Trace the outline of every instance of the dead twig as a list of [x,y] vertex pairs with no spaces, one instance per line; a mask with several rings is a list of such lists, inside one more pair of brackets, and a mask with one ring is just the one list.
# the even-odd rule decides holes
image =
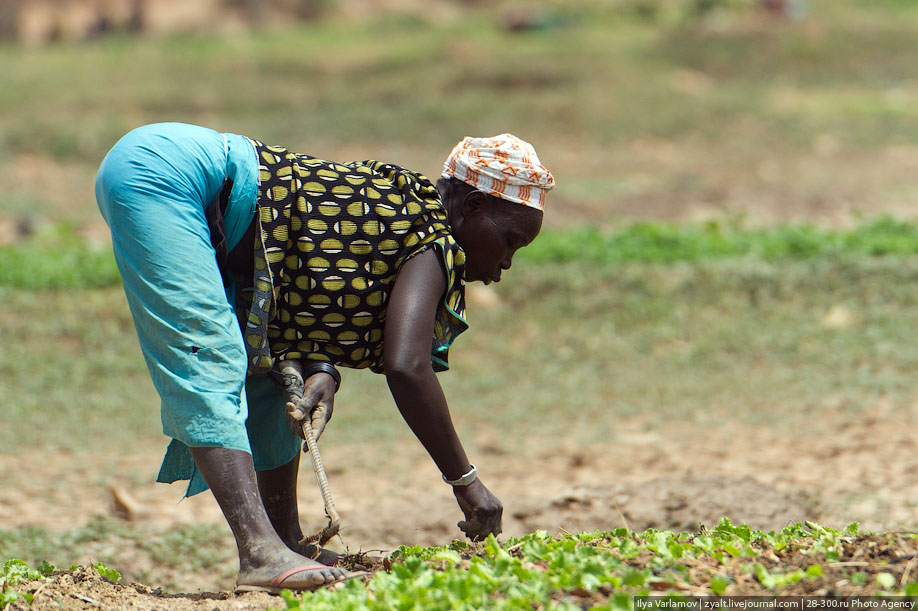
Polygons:
[[916,558],[912,557],[908,562],[905,569],[900,582],[900,587],[904,588],[908,582],[908,578],[910,573],[912,569],[916,563]]
[[613,496],[612,500],[626,530],[631,530],[631,529],[617,501]]

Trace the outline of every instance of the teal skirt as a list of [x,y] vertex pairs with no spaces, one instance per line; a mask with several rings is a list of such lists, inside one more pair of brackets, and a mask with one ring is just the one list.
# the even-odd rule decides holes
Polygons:
[[122,138],[102,161],[94,187],[99,208],[111,231],[114,252],[145,361],[161,401],[163,433],[172,438],[157,480],[165,483],[189,479],[188,497],[208,488],[192,460],[188,447],[223,447],[251,453],[256,470],[274,469],[291,461],[299,450],[299,440],[286,424],[284,395],[265,374],[246,377],[246,351],[231,299],[220,274],[205,214],[226,178],[233,180],[233,188],[224,217],[228,250],[237,244],[254,217],[258,183],[258,163],[252,143],[247,138],[191,125],[168,123],[139,127]]

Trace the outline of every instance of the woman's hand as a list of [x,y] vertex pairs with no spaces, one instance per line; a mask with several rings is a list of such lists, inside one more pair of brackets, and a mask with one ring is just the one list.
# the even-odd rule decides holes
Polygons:
[[287,411],[287,419],[294,433],[300,437],[305,437],[302,428],[307,416],[311,418],[312,426],[316,439],[320,437],[326,425],[332,416],[334,407],[334,398],[336,387],[334,378],[329,373],[319,372],[308,377],[305,382],[305,387],[303,395],[296,403],[290,402],[286,403]]
[[466,519],[456,524],[472,541],[482,541],[490,534],[498,535],[501,531],[502,517],[502,504],[478,479],[466,486],[454,486],[453,491],[458,503],[464,514]]

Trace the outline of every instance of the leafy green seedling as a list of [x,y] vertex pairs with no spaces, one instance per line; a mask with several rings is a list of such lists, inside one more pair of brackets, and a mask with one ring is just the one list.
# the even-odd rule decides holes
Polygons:
[[731,583],[730,579],[724,576],[716,575],[710,581],[709,586],[713,594],[720,596],[724,594],[727,588]]
[[102,578],[115,584],[119,583],[121,579],[121,575],[119,571],[107,567],[104,562],[95,562],[92,566]]
[[876,575],[875,582],[878,588],[885,590],[890,590],[894,588],[896,582],[895,577],[891,574],[887,572],[882,572]]
[[807,577],[814,578],[822,576],[823,572],[822,566],[817,564],[813,564],[808,566],[805,572]]
[[8,559],[3,565],[2,570],[0,570],[0,609],[4,609],[11,604],[21,598],[31,605],[34,597],[30,594],[17,592],[13,587],[25,582],[43,578],[42,574],[39,570],[31,568],[27,563],[20,559]]

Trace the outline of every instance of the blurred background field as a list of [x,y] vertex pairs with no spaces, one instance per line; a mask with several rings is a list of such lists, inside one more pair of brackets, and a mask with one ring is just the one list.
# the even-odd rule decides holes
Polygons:
[[[534,142],[560,183],[546,221],[553,226],[582,222],[607,224],[630,218],[692,219],[718,213],[736,214],[756,222],[814,219],[838,224],[880,210],[914,216],[910,203],[918,187],[913,43],[918,11],[908,0],[808,1],[806,16],[793,20],[762,10],[756,0],[636,0],[528,3],[425,2],[398,10],[368,10],[359,18],[341,16],[349,2],[331,2],[325,18],[257,29],[139,36],[120,31],[77,42],[61,42],[35,47],[6,44],[0,48],[0,209],[7,218],[43,216],[80,224],[98,222],[91,195],[94,170],[109,147],[128,130],[143,123],[172,120],[199,123],[335,159],[382,157],[435,176],[449,148],[464,135],[512,131]],[[516,30],[507,25],[517,13],[528,16],[527,29]]]
[[[46,558],[63,567],[89,553],[129,575],[172,588],[212,587],[216,565],[224,585],[233,579],[232,539],[207,494],[175,507],[181,489],[151,484],[165,440],[159,433],[158,400],[147,375],[93,197],[94,172],[108,148],[131,127],[164,120],[197,123],[336,160],[379,158],[437,176],[446,153],[462,136],[512,132],[532,142],[559,182],[546,211],[544,234],[496,287],[470,289],[471,330],[451,350],[452,371],[440,376],[466,444],[507,508],[508,532],[564,527],[689,527],[724,515],[772,529],[788,520],[821,519],[838,527],[856,520],[871,528],[916,529],[918,410],[916,327],[918,323],[918,104],[918,4],[909,0],[814,0],[782,4],[742,0],[636,0],[561,2],[355,2],[327,0],[299,17],[281,2],[258,25],[246,24],[244,2],[230,2],[203,25],[165,2],[158,24],[138,33],[128,21],[92,28],[63,28],[0,44],[0,460],[0,557]],[[381,376],[347,371],[334,418],[323,444],[351,546],[442,543],[459,534],[449,490],[428,491],[438,475],[398,416]],[[681,486],[721,500],[752,480],[762,496],[685,505],[640,492],[661,487],[678,496]],[[318,519],[322,507],[305,471],[303,505]],[[112,488],[137,499],[137,507],[111,510]]]

